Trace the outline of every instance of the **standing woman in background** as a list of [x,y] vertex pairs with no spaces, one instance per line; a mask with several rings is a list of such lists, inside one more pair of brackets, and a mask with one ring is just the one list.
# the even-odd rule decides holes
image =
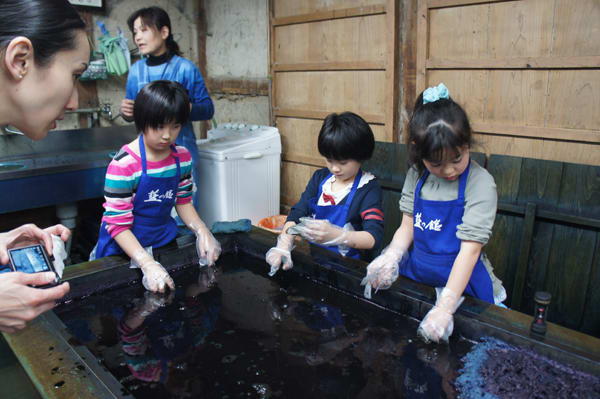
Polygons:
[[184,146],[191,153],[193,166],[192,175],[195,187],[193,194],[193,207],[198,208],[197,190],[198,184],[198,174],[196,169],[199,157],[196,140],[191,121],[210,120],[214,113],[214,107],[205,85],[202,75],[193,62],[181,56],[181,52],[173,37],[170,19],[166,11],[158,7],[149,7],[137,10],[128,19],[128,25],[133,34],[134,41],[142,55],[146,56],[133,65],[129,74],[126,87],[126,96],[121,105],[121,113],[127,121],[133,121],[133,106],[135,98],[141,89],[148,83],[155,80],[169,80],[179,82],[188,92],[191,110],[190,121],[183,126],[175,144]]
[[[90,56],[90,49],[86,34],[86,24],[67,0],[1,0],[0,8],[0,125],[12,125],[32,140],[40,140],[45,137],[48,131],[56,127],[56,120],[63,119],[65,110],[72,110],[78,108],[78,95],[75,83],[87,67]],[[55,277],[53,272],[29,274],[12,272],[0,274],[0,331],[11,332],[24,327],[26,322],[55,306],[55,301],[70,291],[68,282],[49,289],[32,288],[52,282]],[[7,249],[43,242],[48,253],[52,254],[52,234],[59,236],[65,242],[71,232],[61,224],[41,229],[31,223],[0,234],[0,264],[7,264],[9,260]]]

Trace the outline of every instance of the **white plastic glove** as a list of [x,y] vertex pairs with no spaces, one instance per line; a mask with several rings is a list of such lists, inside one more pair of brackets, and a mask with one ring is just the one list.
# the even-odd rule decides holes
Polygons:
[[196,248],[199,259],[199,264],[201,267],[206,266],[213,266],[221,253],[221,247],[219,242],[210,231],[203,223],[199,224],[193,223],[190,226],[196,235]]
[[420,324],[417,333],[427,342],[432,341],[437,343],[441,340],[447,342],[453,331],[453,315],[464,300],[464,296],[460,296],[449,288],[445,288],[436,287],[436,292],[437,298],[435,306],[430,310]]
[[64,269],[64,261],[67,257],[66,249],[65,248],[65,244],[62,240],[60,236],[52,234],[51,236],[53,245],[53,259],[54,257],[53,265],[57,274],[59,278],[62,278],[63,273]]
[[389,246],[383,250],[381,254],[374,259],[367,267],[367,273],[360,284],[365,286],[364,292],[364,296],[369,299],[371,298],[371,293],[372,287],[376,289],[375,293],[380,289],[388,289],[397,280],[399,273],[399,266],[404,256],[405,252],[402,250]]
[[294,247],[294,236],[286,233],[281,233],[277,239],[277,246],[270,248],[265,257],[266,261],[270,266],[269,276],[273,276],[279,269],[282,265],[284,271],[293,268],[293,263],[291,253]]
[[337,245],[343,245],[348,243],[348,231],[338,226],[331,223],[325,219],[316,219],[308,217],[302,217],[299,224],[294,227],[300,233],[302,237],[309,241],[314,243],[328,246]]
[[132,256],[132,267],[138,267],[143,271],[142,285],[148,290],[154,292],[164,292],[167,285],[172,291],[175,289],[175,285],[169,274],[160,263],[156,262],[152,256],[146,250],[140,249]]

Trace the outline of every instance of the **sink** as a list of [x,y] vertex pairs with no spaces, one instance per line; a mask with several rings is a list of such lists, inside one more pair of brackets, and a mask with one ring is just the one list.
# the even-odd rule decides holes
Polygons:
[[27,166],[23,163],[13,162],[6,162],[4,163],[0,163],[0,173],[4,172],[8,172],[25,168]]
[[11,194],[0,196],[0,214],[28,209],[102,197],[103,193],[106,168],[118,150],[136,137],[137,133],[134,126],[82,129],[49,132],[48,137],[36,143],[24,136],[13,135],[9,136],[0,136],[0,192]]

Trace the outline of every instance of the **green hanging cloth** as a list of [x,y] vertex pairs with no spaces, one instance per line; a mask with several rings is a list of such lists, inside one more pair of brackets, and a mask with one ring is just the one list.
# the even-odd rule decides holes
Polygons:
[[128,71],[128,65],[120,45],[121,37],[112,37],[108,34],[101,37],[98,52],[102,53],[106,62],[107,70],[108,74],[120,76],[126,74]]

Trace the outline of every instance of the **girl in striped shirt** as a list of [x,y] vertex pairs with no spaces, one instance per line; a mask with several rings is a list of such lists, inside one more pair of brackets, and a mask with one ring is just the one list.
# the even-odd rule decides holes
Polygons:
[[173,205],[182,221],[197,235],[196,244],[201,265],[213,265],[220,253],[220,245],[199,217],[191,202],[193,188],[191,155],[185,147],[173,145],[181,129],[189,119],[190,112],[189,99],[185,89],[177,82],[158,80],[148,84],[139,92],[134,105],[134,117],[136,128],[142,133],[129,144],[124,145],[108,166],[105,183],[105,210],[102,220],[99,239],[91,259],[125,253],[140,267],[144,275],[142,282],[147,290],[163,292],[166,286],[174,290],[174,283],[166,270],[144,248],[165,246],[177,236],[177,225],[171,214]]

